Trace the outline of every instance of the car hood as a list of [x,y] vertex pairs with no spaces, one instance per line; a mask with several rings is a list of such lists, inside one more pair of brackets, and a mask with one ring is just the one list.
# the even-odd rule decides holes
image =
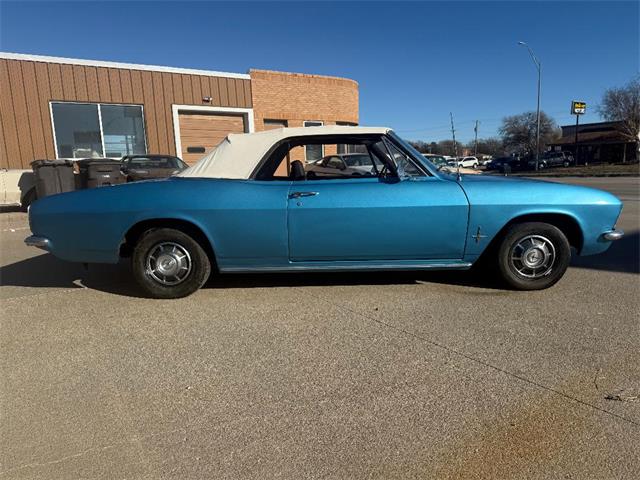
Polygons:
[[471,205],[485,204],[489,203],[498,204],[561,205],[621,205],[620,200],[614,195],[605,191],[588,187],[557,182],[519,177],[488,175],[462,175],[458,182],[468,196]]

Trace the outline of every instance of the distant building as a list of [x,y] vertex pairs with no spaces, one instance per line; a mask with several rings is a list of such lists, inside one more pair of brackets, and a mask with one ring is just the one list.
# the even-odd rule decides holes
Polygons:
[[[159,154],[178,155],[190,165],[209,152],[229,133],[262,131],[274,128],[326,125],[358,125],[359,103],[358,83],[354,80],[329,76],[251,69],[246,73],[237,73],[63,58],[0,52],[0,204],[18,202],[33,183],[30,162],[39,159],[76,159],[92,157],[118,158],[130,154]],[[310,160],[336,152],[337,146],[327,146],[326,151],[312,146],[292,152],[293,159]]]
[[562,137],[550,145],[551,149],[557,151],[567,151],[572,152],[580,164],[586,163],[615,162],[630,162],[638,160],[637,143],[630,141],[620,133],[621,122],[601,122],[578,125],[578,147],[577,158],[575,150],[576,140],[575,135],[577,126],[573,125],[562,126]]

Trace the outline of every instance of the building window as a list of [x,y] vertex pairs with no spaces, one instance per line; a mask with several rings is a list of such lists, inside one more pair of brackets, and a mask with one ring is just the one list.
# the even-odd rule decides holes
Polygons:
[[[337,153],[340,154],[359,153],[366,154],[367,152],[366,148],[362,145],[338,144],[337,147]],[[336,126],[357,126],[357,124],[349,122],[336,122]]]
[[130,154],[146,154],[146,145],[142,106],[136,105],[123,105],[51,102],[51,108],[55,140],[58,158],[120,157]]
[[265,130],[270,130],[280,128],[285,128],[289,125],[288,124],[287,120],[263,119],[265,120],[263,121],[264,127]]
[[[306,162],[310,162],[318,160],[324,157],[324,145],[305,145],[305,158]],[[304,127],[310,127],[323,126],[323,121],[304,121]]]
[[100,105],[103,137],[105,152],[105,156],[110,157],[115,157],[133,154],[146,154],[146,150],[142,110],[141,106],[110,105]]

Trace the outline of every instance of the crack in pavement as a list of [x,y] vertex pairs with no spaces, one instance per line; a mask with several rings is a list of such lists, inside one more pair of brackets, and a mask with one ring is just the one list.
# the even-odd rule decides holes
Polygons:
[[363,318],[421,341],[432,345],[440,349],[459,356],[478,364],[548,392],[597,411],[611,416],[640,428],[640,422],[631,419],[597,406],[561,391],[512,372],[466,353],[413,332],[401,327],[396,326],[374,317],[345,306],[331,302],[321,297],[312,295],[318,300],[343,310],[357,315]]

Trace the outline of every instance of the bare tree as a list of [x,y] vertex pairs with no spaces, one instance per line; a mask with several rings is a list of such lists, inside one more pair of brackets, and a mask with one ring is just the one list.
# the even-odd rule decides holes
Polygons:
[[611,88],[605,91],[601,103],[597,108],[599,114],[608,121],[620,121],[621,125],[619,130],[623,137],[630,142],[636,143],[636,149],[640,141],[640,74],[621,87],[615,88]]
[[[454,156],[457,148],[454,148],[454,144],[452,140],[442,140],[437,143],[438,147],[437,149],[439,154],[450,156]],[[460,150],[461,146],[458,142],[458,147]]]
[[[485,138],[478,139],[477,145],[479,154],[486,154],[494,156],[502,156],[504,153],[504,148],[502,140],[500,138],[491,137]],[[469,148],[473,148],[473,141],[468,146]]]
[[[536,149],[536,112],[526,112],[521,114],[512,116],[505,117],[499,130],[503,143],[505,149],[512,152],[519,152],[529,154],[534,154]],[[540,113],[540,151],[544,151],[546,145],[559,137],[559,130],[554,120],[542,111]]]

